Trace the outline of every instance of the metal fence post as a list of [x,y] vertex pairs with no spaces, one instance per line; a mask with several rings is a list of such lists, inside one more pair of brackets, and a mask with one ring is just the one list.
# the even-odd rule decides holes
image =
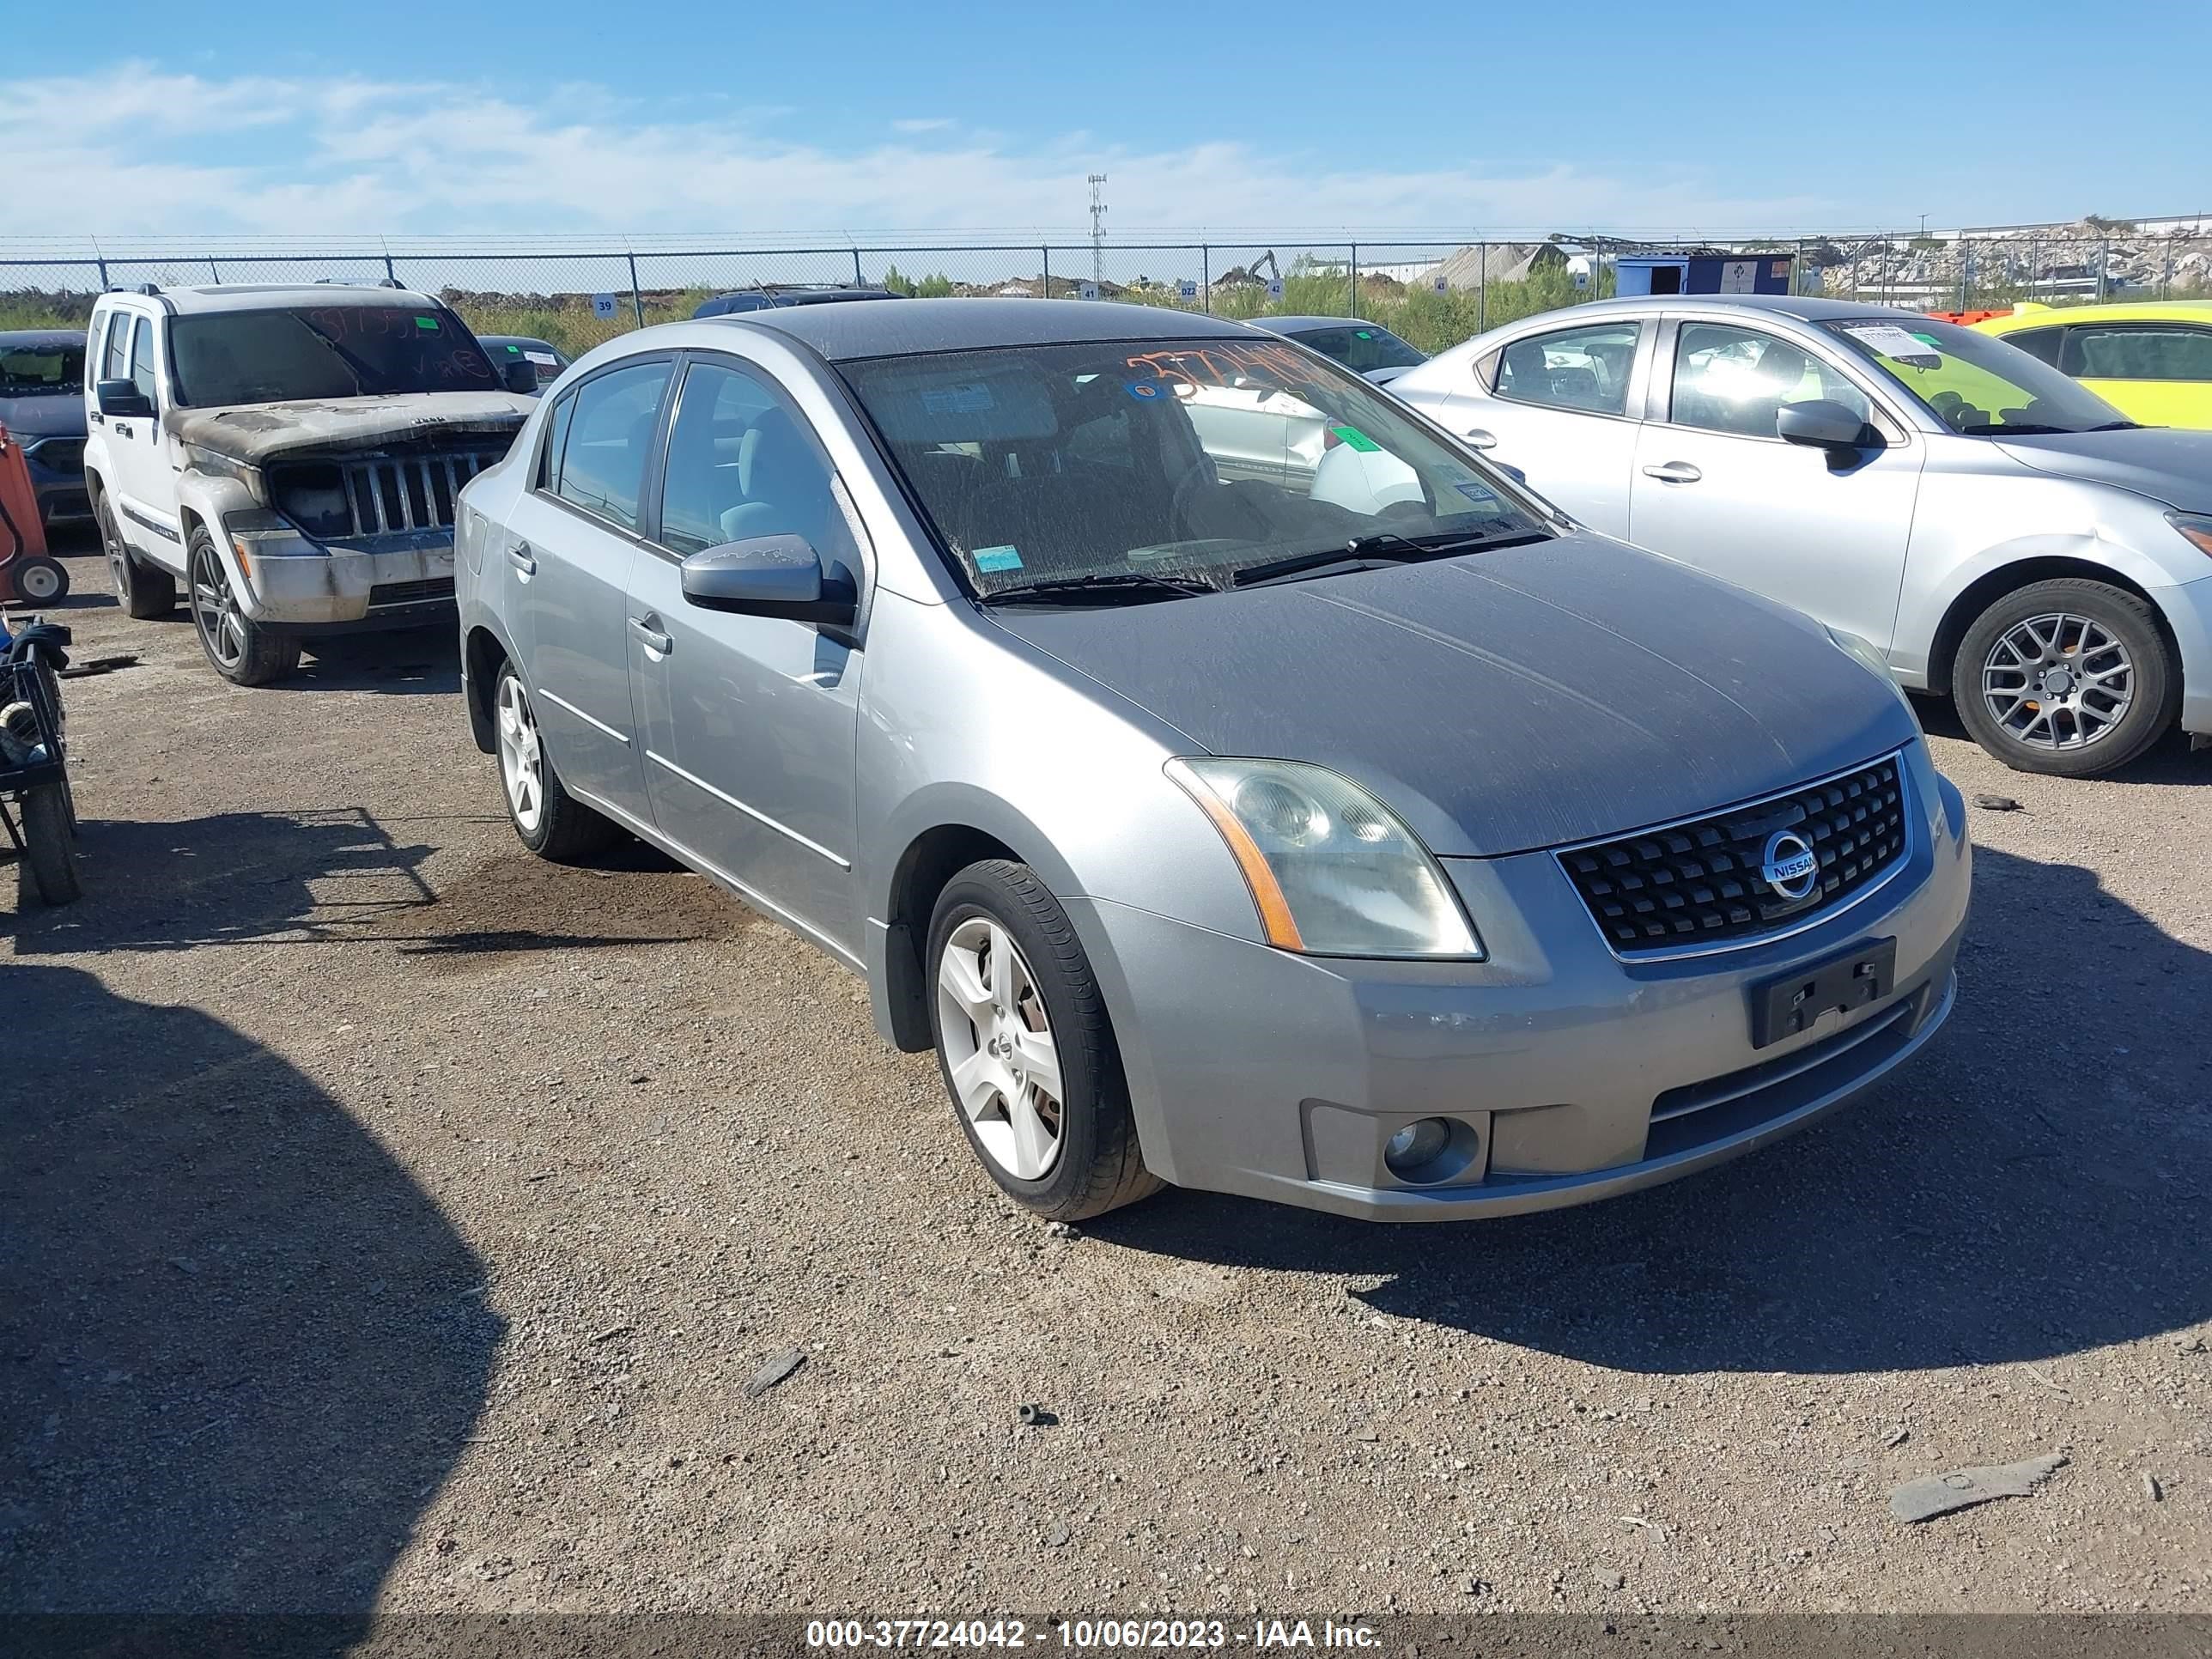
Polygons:
[[101,292],[106,293],[110,286],[110,279],[107,264],[103,255],[97,259]]
[[1049,244],[1041,246],[1041,297],[1050,298]]
[[1477,244],[1478,264],[1478,333],[1486,331],[1486,311],[1487,242],[1481,242]]
[[1959,276],[1959,310],[1964,312],[1972,308],[1969,303],[1969,286],[1972,257],[1969,245],[1962,239],[1955,239],[1954,248],[1958,250]]
[[1358,245],[1355,242],[1349,245],[1349,263],[1350,294],[1349,315],[1357,318],[1359,310],[1358,292]]
[[856,288],[863,285],[864,278],[862,271],[861,251],[856,246],[853,249],[854,283]]
[[1201,243],[1200,246],[1201,258],[1201,282],[1200,289],[1204,309],[1206,314],[1212,315],[1212,302],[1210,266],[1210,245]]
[[2100,239],[2099,246],[2096,296],[2100,302],[2107,298],[2107,271],[2109,258],[2109,239]]
[[207,261],[210,266],[211,283],[220,284],[221,279],[216,259],[210,255]]
[[387,248],[385,252],[383,257],[387,280],[396,284],[397,279],[392,258]]
[[634,310],[637,326],[641,329],[646,326],[641,295],[635,253],[631,252],[626,255],[632,287]]

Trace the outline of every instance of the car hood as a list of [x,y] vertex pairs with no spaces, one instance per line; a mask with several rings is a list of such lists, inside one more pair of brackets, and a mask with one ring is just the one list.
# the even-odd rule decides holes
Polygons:
[[2006,455],[2045,473],[2116,486],[2189,511],[2212,510],[2212,432],[2156,428],[1996,440]]
[[51,436],[85,436],[87,430],[84,397],[81,391],[68,393],[0,398],[0,424],[25,439]]
[[483,436],[510,440],[535,407],[534,398],[507,392],[434,392],[353,398],[279,402],[204,410],[174,409],[165,416],[165,427],[182,442],[247,465],[259,465],[276,456],[297,451],[330,451],[373,447],[398,440],[428,441]]
[[1909,742],[1917,727],[1895,693],[1806,618],[1686,568],[1583,532],[1539,544],[1222,594],[1114,608],[997,607],[996,623],[1176,727],[1206,752],[1310,761],[1356,780],[1395,809],[1439,855],[1490,856],[1559,845],[1707,812],[1851,767]]

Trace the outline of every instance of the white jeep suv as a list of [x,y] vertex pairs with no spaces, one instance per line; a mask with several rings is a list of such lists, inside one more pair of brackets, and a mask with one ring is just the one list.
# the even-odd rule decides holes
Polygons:
[[94,306],[87,349],[87,485],[120,603],[134,618],[168,615],[182,581],[202,647],[217,672],[240,685],[266,684],[296,668],[304,641],[334,633],[452,623],[454,501],[467,481],[501,458],[535,403],[493,368],[464,322],[441,300],[387,286],[229,285],[107,293]]

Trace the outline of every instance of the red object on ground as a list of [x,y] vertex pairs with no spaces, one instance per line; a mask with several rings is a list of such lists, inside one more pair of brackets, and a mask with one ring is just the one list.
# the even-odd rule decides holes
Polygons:
[[21,446],[15,441],[4,425],[0,423],[0,602],[21,599],[13,577],[14,568],[23,560],[47,557],[48,551],[41,516]]

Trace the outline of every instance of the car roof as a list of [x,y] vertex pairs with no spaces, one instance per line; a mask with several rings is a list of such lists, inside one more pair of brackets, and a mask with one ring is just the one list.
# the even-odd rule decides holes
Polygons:
[[[1650,315],[1656,312],[1695,308],[1757,312],[1815,323],[1847,319],[1885,319],[1923,316],[1923,313],[1861,301],[1834,300],[1823,297],[1752,294],[1683,294],[1630,296],[1577,303],[1541,314],[1547,321],[1565,316]],[[1517,327],[1534,319],[1523,317],[1509,326]]]
[[539,346],[550,351],[557,351],[557,348],[551,343],[540,337],[489,333],[480,333],[476,337],[480,343],[511,343],[520,346]]
[[1975,325],[1993,332],[2010,332],[2028,328],[2056,326],[2082,321],[2182,321],[2212,323],[2212,301],[2145,301],[2108,302],[2081,306],[2042,306],[1985,319]]
[[1309,315],[1268,315],[1249,319],[1254,326],[1284,333],[1308,331],[1325,328],[1364,328],[1389,332],[1383,325],[1360,318],[1340,316]]
[[[239,283],[161,287],[146,298],[167,302],[169,309],[179,315],[267,310],[295,306],[333,307],[413,306],[438,307],[442,303],[433,297],[404,289],[347,283]],[[113,289],[111,294],[135,297],[137,289]]]
[[832,361],[1028,345],[1164,338],[1249,338],[1255,331],[1224,319],[1126,302],[1040,299],[952,298],[909,300],[902,304],[828,303],[763,310],[701,319],[702,325],[754,329],[781,335]]
[[44,327],[0,331],[0,345],[17,346],[82,345],[86,343],[87,332],[84,328]]

